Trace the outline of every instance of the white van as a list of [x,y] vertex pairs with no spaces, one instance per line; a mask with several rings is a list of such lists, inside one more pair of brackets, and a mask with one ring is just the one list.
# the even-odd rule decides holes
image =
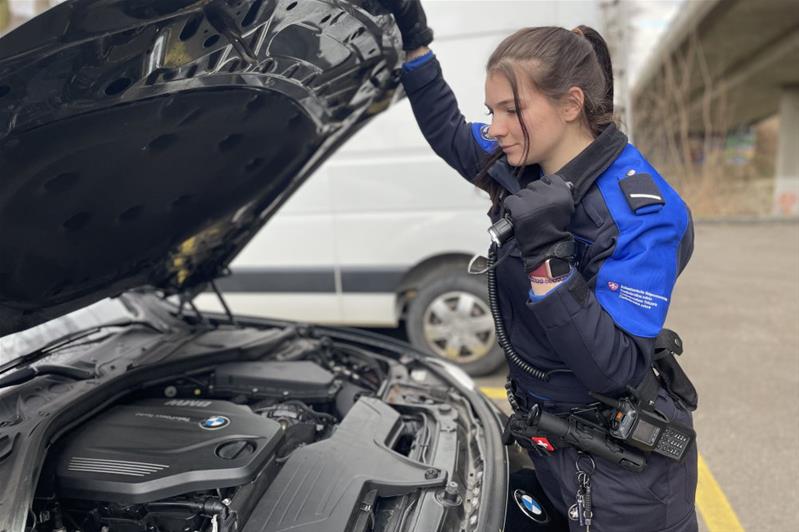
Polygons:
[[[472,375],[488,374],[501,364],[504,358],[495,338],[484,278],[466,274],[466,265],[475,254],[485,254],[489,244],[488,196],[464,180],[433,153],[419,131],[406,99],[378,117],[345,145],[300,188],[232,264],[233,275],[219,284],[233,312],[339,325],[395,327],[404,321],[411,344],[455,362]],[[433,48],[468,120],[489,122],[483,102],[484,66],[491,51],[503,37],[522,26],[553,25],[572,27],[583,23],[599,28],[600,10],[597,0],[558,2],[518,1],[423,1],[436,37]],[[200,308],[220,310],[215,298],[206,294],[196,300]]]

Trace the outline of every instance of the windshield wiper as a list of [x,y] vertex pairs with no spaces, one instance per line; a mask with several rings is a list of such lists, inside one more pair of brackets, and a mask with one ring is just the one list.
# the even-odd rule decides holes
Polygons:
[[0,377],[0,388],[3,388],[23,383],[31,380],[40,375],[59,375],[72,378],[76,380],[85,380],[94,378],[96,375],[94,371],[77,368],[69,366],[49,365],[44,364],[36,367],[28,366],[14,371],[4,376]]

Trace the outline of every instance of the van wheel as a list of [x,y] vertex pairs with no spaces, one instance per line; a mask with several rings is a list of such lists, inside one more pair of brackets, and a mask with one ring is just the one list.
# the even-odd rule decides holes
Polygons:
[[470,375],[477,376],[491,373],[503,363],[504,355],[496,340],[493,318],[490,310],[487,287],[484,277],[478,277],[458,272],[444,277],[436,277],[420,285],[416,296],[410,303],[406,318],[407,335],[413,345],[459,366]]

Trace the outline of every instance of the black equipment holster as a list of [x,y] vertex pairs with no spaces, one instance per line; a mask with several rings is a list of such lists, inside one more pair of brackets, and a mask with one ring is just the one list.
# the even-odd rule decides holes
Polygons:
[[663,329],[655,341],[655,345],[652,362],[652,371],[648,371],[639,385],[635,388],[628,387],[628,391],[642,403],[653,409],[661,385],[679,405],[688,411],[695,411],[698,405],[698,395],[695,388],[688,377],[679,365],[675,357],[683,353],[683,345],[681,339],[673,330]]
[[655,349],[652,364],[658,375],[658,379],[669,394],[682,406],[689,411],[695,411],[698,405],[698,395],[694,386],[675,358],[683,353],[683,344],[681,339],[674,331],[667,329],[662,329],[655,342]]

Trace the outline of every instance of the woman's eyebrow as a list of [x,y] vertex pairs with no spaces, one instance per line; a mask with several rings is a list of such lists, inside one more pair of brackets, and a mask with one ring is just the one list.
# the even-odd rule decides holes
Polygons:
[[[511,103],[511,104],[515,103],[513,99],[508,99],[501,101],[496,104],[497,107],[502,106],[506,104]],[[492,109],[491,105],[487,103],[485,103],[485,105],[488,109]]]

